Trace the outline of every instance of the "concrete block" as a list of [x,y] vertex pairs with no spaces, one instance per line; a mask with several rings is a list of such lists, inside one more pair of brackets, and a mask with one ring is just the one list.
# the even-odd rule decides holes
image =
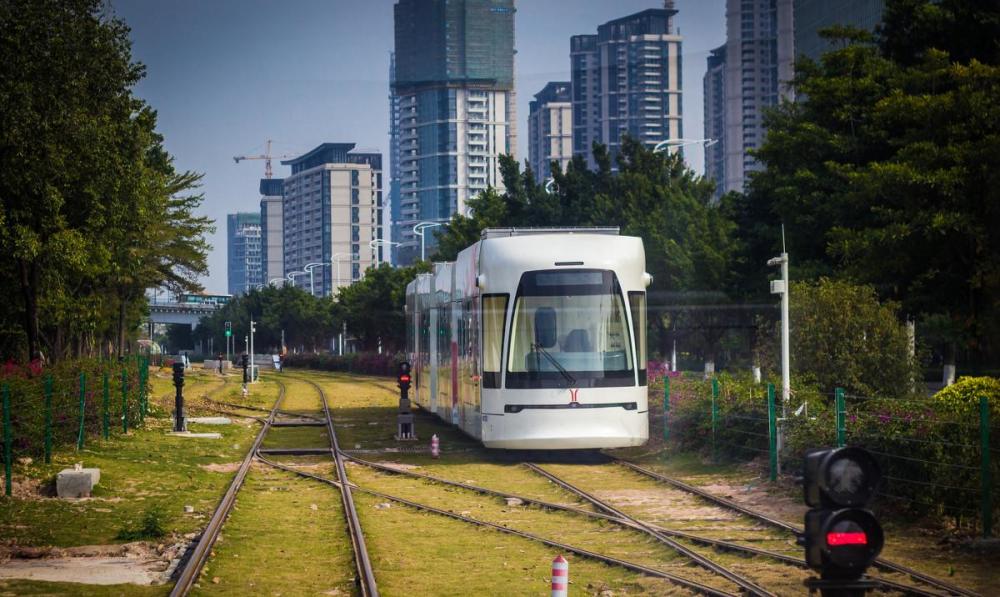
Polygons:
[[229,425],[232,421],[227,417],[189,417],[185,419],[187,423],[192,423],[210,425]]
[[82,468],[78,469],[65,469],[57,474],[57,496],[63,498],[68,498],[89,497],[94,486],[97,485],[100,479],[100,469],[96,468]]
[[168,432],[167,435],[184,438],[197,439],[221,439],[221,434],[213,432],[205,433],[193,433],[185,431],[186,432]]

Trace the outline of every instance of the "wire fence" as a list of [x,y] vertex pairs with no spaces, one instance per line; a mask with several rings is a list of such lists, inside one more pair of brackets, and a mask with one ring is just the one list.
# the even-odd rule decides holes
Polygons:
[[109,439],[112,435],[127,434],[130,428],[142,425],[148,412],[149,360],[145,355],[135,355],[116,361],[84,360],[57,365],[46,371],[38,373],[7,368],[0,380],[0,394],[2,398],[0,456],[4,466],[4,494],[10,496],[12,492],[12,467],[14,459],[25,457],[43,458],[46,463],[50,462],[54,449],[70,445],[81,451],[91,441],[98,438]]
[[725,376],[704,380],[668,374],[663,376],[663,417],[658,417],[663,438],[673,448],[706,452],[717,462],[759,461],[774,481],[780,472],[799,472],[804,454],[812,449],[851,445],[867,448],[880,463],[883,474],[880,507],[889,507],[905,515],[923,516],[928,514],[953,518],[958,526],[975,526],[989,537],[1000,510],[1000,405],[981,395],[959,405],[932,397],[892,399],[850,395],[839,389],[829,395],[809,390],[793,391],[786,404],[773,385]]

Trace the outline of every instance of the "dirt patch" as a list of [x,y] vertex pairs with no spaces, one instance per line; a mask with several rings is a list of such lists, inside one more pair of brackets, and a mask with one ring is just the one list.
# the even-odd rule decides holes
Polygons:
[[769,491],[765,485],[735,485],[720,483],[703,485],[699,488],[715,495],[729,499],[749,508],[775,518],[800,524],[805,510],[800,497],[798,500]]
[[210,472],[227,473],[231,473],[237,471],[241,465],[241,462],[237,461],[238,462],[222,463],[214,463],[198,466],[203,469]]
[[658,489],[641,490],[637,489],[628,489],[624,490],[602,490],[594,492],[596,496],[619,506],[642,512],[642,516],[668,519],[672,521],[728,521],[737,519],[737,514],[706,504],[702,501],[675,491]]
[[408,471],[422,468],[418,465],[415,465],[396,462],[385,461],[378,463],[384,466],[398,470]]
[[29,477],[19,478],[12,476],[12,496],[19,499],[28,500],[37,500],[55,496],[54,485],[51,481],[46,481]]
[[10,545],[0,546],[0,579],[20,579],[56,582],[72,582],[97,585],[128,584],[148,585],[165,583],[168,579],[168,571],[187,546],[186,542],[159,544],[143,542],[136,542],[118,545],[96,545],[65,548],[39,548]]

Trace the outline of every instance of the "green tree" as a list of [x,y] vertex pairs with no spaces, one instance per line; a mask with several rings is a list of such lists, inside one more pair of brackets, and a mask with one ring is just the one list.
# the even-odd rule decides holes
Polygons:
[[[790,297],[790,350],[793,374],[817,381],[822,390],[829,392],[839,386],[851,393],[874,397],[904,397],[913,394],[913,382],[918,374],[915,360],[910,354],[910,340],[905,325],[899,322],[897,303],[880,303],[874,288],[823,278],[815,282],[792,282]],[[773,328],[771,355],[777,352],[780,325]]]
[[404,349],[406,337],[406,324],[404,313],[406,285],[419,273],[430,271],[430,264],[422,262],[409,267],[396,268],[384,263],[377,268],[369,268],[365,273],[364,278],[341,290],[337,300],[337,313],[347,325],[348,331],[359,338],[363,351],[376,351],[380,341],[383,351],[395,351]]
[[[800,60],[794,84],[801,101],[781,106],[766,119],[769,134],[757,156],[766,168],[752,178],[747,197],[727,199],[726,212],[740,224],[742,279],[761,276],[764,261],[780,247],[780,223],[784,223],[796,278],[810,279],[825,275],[851,279],[873,285],[882,297],[900,302],[904,313],[938,322],[947,321],[951,330],[940,336],[959,339],[966,352],[981,359],[995,358],[1000,306],[1000,112],[1000,71],[996,39],[1000,38],[1000,7],[966,0],[898,0],[887,2],[884,24],[876,37],[843,28],[828,32],[841,46],[818,61]],[[946,358],[953,359],[957,346],[951,344]]]

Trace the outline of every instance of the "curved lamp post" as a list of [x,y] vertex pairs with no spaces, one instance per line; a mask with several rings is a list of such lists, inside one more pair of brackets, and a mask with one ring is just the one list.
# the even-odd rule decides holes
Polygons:
[[277,278],[272,278],[268,280],[268,285],[277,285],[274,283],[278,282],[280,282],[283,284],[286,280],[286,278],[279,277]]
[[657,153],[673,147],[680,147],[697,144],[703,144],[706,148],[718,142],[718,140],[709,138],[703,139],[690,139],[676,138],[664,140],[656,144],[653,149],[653,153]]
[[548,194],[554,194],[556,187],[556,183],[554,177],[550,177],[545,180],[544,186],[544,191]]
[[314,295],[314,268],[332,264],[325,262],[312,262],[307,264],[303,268],[303,270],[309,273],[310,279],[310,293]]
[[294,276],[305,275],[309,272],[301,271],[292,271],[287,274],[286,277],[292,284],[294,287],[295,283]]
[[442,224],[438,222],[420,222],[413,226],[413,233],[421,237],[421,261],[426,260],[425,253],[425,231],[430,228],[441,226]]
[[[383,239],[374,239],[369,242],[369,247],[374,250],[379,246],[386,246],[401,245],[402,243],[387,240]],[[378,253],[379,252],[375,251],[375,262],[376,268],[380,265],[378,257]]]

